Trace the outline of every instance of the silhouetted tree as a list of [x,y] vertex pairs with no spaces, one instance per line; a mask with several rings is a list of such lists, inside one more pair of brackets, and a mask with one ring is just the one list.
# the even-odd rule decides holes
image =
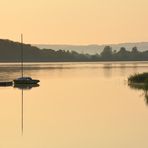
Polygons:
[[126,48],[125,47],[121,47],[119,51],[116,53],[115,58],[119,60],[119,59],[122,60],[129,60],[130,52],[126,50]]
[[133,47],[130,55],[131,55],[131,60],[140,60],[141,56],[141,54],[138,50],[137,47]]
[[101,53],[101,57],[104,59],[111,59],[112,57],[112,53],[113,55],[112,50],[113,49],[109,46],[105,46],[102,52]]
[[133,47],[132,49],[132,53],[139,53],[138,48],[137,47]]

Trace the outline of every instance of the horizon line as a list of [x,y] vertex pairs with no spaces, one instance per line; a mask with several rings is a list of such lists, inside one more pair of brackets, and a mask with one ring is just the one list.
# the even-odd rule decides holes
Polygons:
[[[148,43],[148,41],[128,41],[126,42],[112,43],[93,43],[83,44],[77,43],[79,44],[69,43],[34,43],[27,42],[25,43],[24,41],[24,44],[37,45],[53,45],[68,46],[99,46],[114,45],[129,44],[137,44]],[[6,38],[0,38],[0,40],[7,40],[15,42],[21,42],[19,41],[18,41]]]
[[106,43],[98,44],[100,43],[96,44],[98,43],[83,44],[72,44],[66,43],[68,44],[64,43],[54,43],[56,44],[52,43],[44,43],[46,44],[42,43],[31,43],[31,45],[46,45],[44,46],[49,45],[56,45],[60,46],[58,45],[63,46],[99,46],[114,45],[129,44],[137,44],[148,43],[148,41],[139,41],[135,42],[126,42],[112,43]]

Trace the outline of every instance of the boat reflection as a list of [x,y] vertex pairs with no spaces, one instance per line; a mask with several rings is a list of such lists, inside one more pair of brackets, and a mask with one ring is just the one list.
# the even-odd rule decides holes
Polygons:
[[41,85],[37,84],[14,84],[14,88],[17,88],[23,90],[21,89],[25,90],[29,90],[35,87],[39,87]]
[[132,83],[134,84],[129,84],[129,86],[131,89],[138,90],[143,90],[143,94],[145,99],[146,104],[148,105],[148,84],[142,84]]

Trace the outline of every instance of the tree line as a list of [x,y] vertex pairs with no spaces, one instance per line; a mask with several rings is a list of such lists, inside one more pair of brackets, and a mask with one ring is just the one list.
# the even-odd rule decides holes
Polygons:
[[[113,50],[111,46],[105,46],[102,52],[99,55],[98,53],[93,55],[88,54],[84,54],[73,51],[67,51],[59,49],[60,50],[56,51],[51,49],[40,49],[34,46],[27,44],[23,44],[24,53],[23,56],[24,62],[71,62],[90,61],[147,61],[148,59],[148,51],[145,51],[141,52],[135,47],[132,48],[131,51],[126,50],[126,48],[125,47],[121,47],[118,51],[114,50]],[[15,42],[8,40],[2,40],[1,38],[0,43],[0,62],[20,62],[21,60],[21,44],[17,42]]]
[[118,50],[120,51],[112,50],[113,49],[109,46],[105,46],[104,50],[103,50],[99,56],[99,59],[105,61],[103,60],[107,61],[105,60],[116,61],[141,61],[148,60],[148,51],[146,51],[140,52],[137,47],[133,47],[131,50],[131,51],[126,50],[126,48],[124,47],[122,47]]

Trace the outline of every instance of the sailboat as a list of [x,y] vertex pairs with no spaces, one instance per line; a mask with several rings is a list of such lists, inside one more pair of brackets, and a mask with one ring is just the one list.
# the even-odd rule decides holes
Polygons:
[[31,85],[34,84],[32,85],[37,84],[41,81],[34,79],[33,79],[30,77],[24,77],[24,73],[23,75],[24,71],[24,66],[23,61],[24,63],[23,54],[23,34],[21,34],[21,75],[22,73],[21,77],[14,80],[13,79],[14,85]]

